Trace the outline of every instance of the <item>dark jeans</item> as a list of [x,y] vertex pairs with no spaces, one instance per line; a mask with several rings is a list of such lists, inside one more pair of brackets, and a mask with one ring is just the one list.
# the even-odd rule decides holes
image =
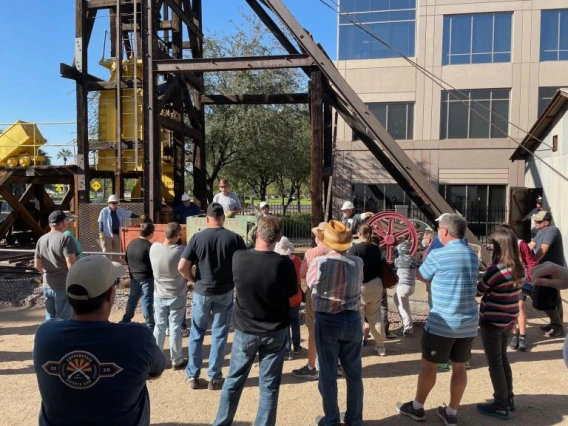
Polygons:
[[557,290],[556,301],[556,308],[551,310],[545,310],[546,315],[550,318],[550,324],[553,326],[554,330],[560,329],[564,330],[563,323],[563,311],[562,298],[559,290]]
[[294,349],[301,347],[300,346],[300,320],[299,316],[300,310],[300,304],[298,306],[290,308],[290,314],[291,322],[289,327],[289,331],[287,335],[286,344],[286,350],[291,350],[291,341]]
[[130,322],[134,316],[135,310],[139,300],[142,299],[142,311],[147,326],[153,331],[155,324],[153,309],[153,303],[154,283],[153,278],[148,278],[146,279],[137,280],[131,279],[130,284],[130,290],[125,313],[122,319],[122,322]]
[[341,362],[347,385],[347,408],[344,422],[351,426],[362,426],[363,392],[361,354],[361,342],[362,338],[361,317],[359,311],[344,311],[337,314],[330,314],[319,312],[315,312],[315,338],[320,370],[319,377],[319,390],[322,398],[324,414],[323,425],[328,426],[340,426],[340,415],[337,397],[337,377],[338,357]]
[[249,334],[235,329],[231,353],[230,369],[223,386],[217,416],[212,425],[217,426],[227,426],[232,424],[244,386],[249,374],[257,353],[259,354],[259,405],[254,426],[274,426],[276,422],[278,399],[284,359],[285,342],[288,329],[284,329],[276,331],[258,334]]
[[381,313],[383,320],[383,322],[385,333],[388,333],[389,329],[388,313],[389,313],[387,289],[383,288],[380,305],[381,305]]
[[512,372],[507,354],[507,348],[513,328],[513,326],[506,328],[498,327],[490,323],[482,322],[480,324],[481,335],[485,354],[487,359],[491,381],[494,389],[494,399],[497,406],[502,409],[508,409],[508,400],[513,397],[513,383]]

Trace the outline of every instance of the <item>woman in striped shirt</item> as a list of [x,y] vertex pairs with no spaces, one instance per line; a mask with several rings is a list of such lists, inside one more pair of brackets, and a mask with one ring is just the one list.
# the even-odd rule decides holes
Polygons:
[[524,276],[524,268],[520,260],[517,238],[512,231],[505,228],[498,228],[491,236],[493,251],[492,263],[477,286],[478,290],[478,296],[482,296],[479,316],[482,341],[489,368],[489,372],[494,390],[494,402],[486,404],[478,404],[477,409],[480,413],[493,417],[505,420],[510,418],[510,411],[514,409],[512,378],[512,373],[507,354],[507,345],[519,313],[519,307],[518,303],[521,292],[521,286]]

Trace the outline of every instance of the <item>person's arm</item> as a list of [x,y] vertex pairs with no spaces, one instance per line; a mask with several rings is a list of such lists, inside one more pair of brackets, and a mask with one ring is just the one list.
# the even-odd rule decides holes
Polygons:
[[35,258],[34,261],[34,267],[42,274],[44,273],[43,264],[42,260],[39,258]]
[[98,220],[99,232],[101,238],[104,237],[104,228],[103,217],[103,213],[104,209],[101,209]]
[[476,297],[481,297],[489,290],[492,285],[495,285],[496,281],[497,281],[495,275],[499,272],[498,268],[494,265],[490,265],[481,280],[478,281],[477,286],[477,292]]
[[77,259],[77,257],[76,253],[72,253],[65,257],[67,268],[70,269],[73,264],[76,263]]
[[426,260],[417,271],[417,279],[424,282],[429,283],[431,282],[435,274],[439,267],[439,265],[436,259],[435,253],[431,253]]
[[550,249],[550,245],[542,243],[540,246],[540,247],[535,254],[534,258],[537,263],[544,257],[549,250]]
[[534,250],[536,246],[536,242],[534,240],[532,241],[529,243],[528,242],[528,247],[532,250]]
[[234,215],[242,212],[242,206],[238,196],[237,197],[235,193],[235,206],[233,210],[231,210],[232,214]]
[[309,264],[306,276],[306,282],[307,286],[311,289],[316,285],[318,278],[318,273],[319,267],[318,263],[314,261],[316,259],[312,259]]
[[186,247],[183,252],[180,260],[178,264],[178,270],[182,276],[186,279],[187,282],[191,284],[195,282],[196,278],[192,271],[193,264],[197,262],[197,258],[193,249],[193,237]]
[[540,265],[536,265],[531,271],[532,279],[532,284],[536,286],[542,286],[551,287],[559,289],[568,289],[568,269],[548,261]]
[[297,294],[300,289],[298,285],[298,280],[295,268],[293,261],[289,258],[283,258],[286,260],[283,264],[284,268],[283,267],[283,272],[284,279],[287,284],[288,288],[287,294],[289,298],[293,297]]

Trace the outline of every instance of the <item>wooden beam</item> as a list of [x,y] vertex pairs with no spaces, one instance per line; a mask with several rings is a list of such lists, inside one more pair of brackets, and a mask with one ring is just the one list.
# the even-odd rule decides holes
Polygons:
[[301,104],[308,103],[309,98],[307,93],[294,93],[292,94],[269,94],[261,95],[253,94],[231,95],[202,95],[201,98],[202,103],[206,105],[219,105],[242,104]]
[[[104,9],[116,7],[117,3],[117,0],[89,0],[87,3],[87,8],[91,10]],[[126,6],[132,5],[136,1],[139,5],[141,2],[141,0],[121,0],[119,4]]]
[[179,16],[182,21],[186,24],[191,35],[195,36],[197,38],[201,41],[203,40],[203,34],[201,30],[195,24],[192,17],[188,16],[189,10],[184,12],[178,3],[173,0],[164,0],[164,2],[175,14]]
[[155,71],[159,73],[174,72],[207,72],[234,71],[268,69],[294,68],[309,67],[317,65],[315,61],[308,55],[279,55],[275,56],[255,57],[221,58],[191,59],[163,60],[155,61],[156,65]]
[[322,193],[322,175],[323,163],[322,159],[323,145],[323,89],[322,74],[320,70],[316,70],[311,72],[311,79],[309,85],[310,108],[311,136],[311,199],[312,227],[316,227],[324,218],[323,214]]
[[201,134],[198,130],[194,129],[171,117],[160,115],[159,117],[159,121],[162,126],[170,130],[177,131],[183,130],[186,135],[192,139],[197,140],[201,139]]
[[30,228],[30,229],[36,238],[40,237],[45,233],[44,231],[24,205],[18,199],[11,191],[7,186],[2,186],[0,189],[0,193],[13,209],[25,222]]
[[[16,220],[16,215],[15,210],[12,210],[4,220],[0,224],[0,240],[4,239],[6,235],[12,227]],[[27,203],[35,191],[34,185],[30,185],[19,200],[23,203]],[[0,185],[3,186],[4,182]]]
[[[75,192],[72,184],[69,189],[66,193],[64,197],[58,207],[62,210],[70,210],[70,208],[71,200],[74,198]],[[74,213],[78,213],[77,209]]]

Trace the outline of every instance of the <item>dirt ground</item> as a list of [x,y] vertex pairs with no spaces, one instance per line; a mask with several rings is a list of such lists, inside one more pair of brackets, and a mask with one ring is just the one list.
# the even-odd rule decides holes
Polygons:
[[[568,425],[568,372],[562,360],[562,339],[545,339],[537,326],[544,324],[543,315],[530,311],[528,338],[531,345],[530,353],[510,353],[513,370],[517,409],[508,424],[537,426]],[[0,399],[3,403],[0,425],[36,425],[40,400],[32,365],[33,334],[43,318],[43,310],[39,308],[0,309]],[[416,423],[396,413],[395,402],[413,400],[419,367],[420,351],[420,332],[411,337],[387,342],[387,357],[382,358],[375,356],[371,346],[363,348],[364,402],[364,422],[365,426],[410,425]],[[148,382],[151,401],[152,425],[211,425],[216,413],[220,391],[191,390],[185,382],[184,372],[166,370],[161,378]],[[313,425],[316,417],[322,413],[321,402],[316,382],[301,381],[291,376],[291,370],[303,366],[308,354],[304,351],[293,360],[285,362],[278,411],[277,425]],[[459,424],[480,426],[500,424],[502,422],[477,414],[475,404],[492,397],[492,389],[479,337],[475,342],[468,385],[459,413]],[[255,365],[247,382],[235,420],[235,426],[253,425],[258,400],[258,369]],[[449,402],[449,381],[451,373],[438,373],[437,383],[427,402],[427,425],[442,425],[435,413],[436,406]],[[345,411],[345,384],[343,379],[339,379],[340,410]],[[227,354],[223,371],[227,374],[230,358]],[[116,321],[121,317],[116,311],[110,319]],[[307,338],[307,330],[302,327],[302,339]],[[137,314],[135,320],[142,321],[141,315]],[[206,355],[209,343],[206,337]],[[230,353],[231,332],[228,348]]]

